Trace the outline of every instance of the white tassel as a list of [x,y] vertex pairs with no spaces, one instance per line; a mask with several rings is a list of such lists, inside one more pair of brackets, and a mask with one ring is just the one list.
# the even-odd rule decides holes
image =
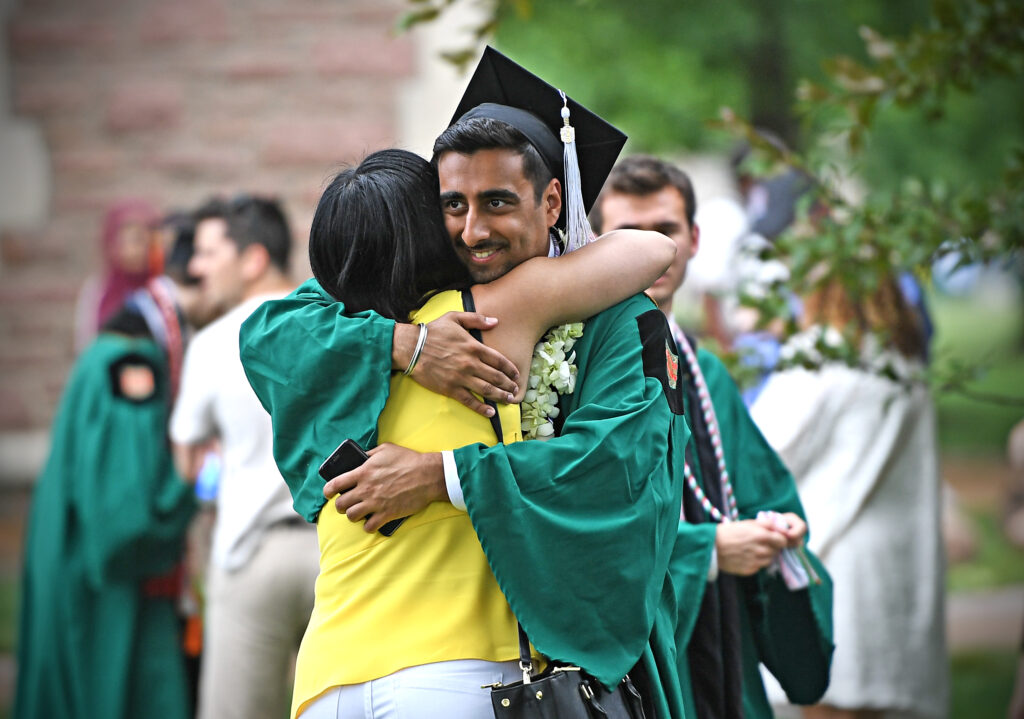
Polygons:
[[575,129],[570,123],[570,113],[565,92],[558,90],[563,102],[561,113],[564,122],[560,135],[563,145],[563,159],[565,172],[566,232],[567,237],[566,252],[570,252],[580,248],[596,239],[595,233],[590,225],[585,211],[582,197],[581,178],[578,162],[575,139]]

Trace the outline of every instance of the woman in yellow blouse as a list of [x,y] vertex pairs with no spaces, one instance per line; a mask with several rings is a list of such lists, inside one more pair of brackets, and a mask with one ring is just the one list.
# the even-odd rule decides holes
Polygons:
[[[299,652],[292,716],[314,717],[385,716],[456,717],[491,716],[489,695],[480,685],[519,679],[516,621],[495,580],[466,512],[448,503],[435,503],[405,521],[392,537],[366,531],[327,502],[318,518],[321,564],[313,613]],[[474,284],[447,233],[439,201],[437,172],[422,158],[401,150],[383,150],[335,177],[319,201],[310,236],[310,263],[321,286],[351,313],[370,310],[397,320],[424,324],[447,312],[472,309],[500,319],[483,337],[484,343],[508,356],[527,377],[534,346],[549,327],[584,319],[650,286],[673,261],[676,245],[662,234],[629,230],[608,233],[601,240],[563,257],[536,257],[511,234],[474,247],[467,261],[485,263],[501,252],[505,274],[485,284]],[[421,451],[440,451],[478,442],[491,446],[498,439],[490,421],[451,399],[430,392],[402,373],[392,376],[390,396],[379,423],[379,439]],[[513,226],[524,217],[541,217],[550,228],[559,216],[561,199],[557,182],[538,194],[524,177],[523,201],[541,204],[523,208],[500,198],[487,205],[500,225]],[[521,438],[518,404],[498,407],[505,443]],[[511,150],[486,150],[473,155],[498,173]],[[466,211],[457,200],[448,199],[445,212]],[[528,390],[524,381],[517,400]]]

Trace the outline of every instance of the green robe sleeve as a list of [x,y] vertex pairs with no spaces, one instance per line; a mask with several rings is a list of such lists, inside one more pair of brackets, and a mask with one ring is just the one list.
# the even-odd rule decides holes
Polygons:
[[575,392],[562,398],[566,418],[560,435],[547,441],[530,441],[487,448],[477,444],[455,450],[455,458],[469,514],[499,584],[535,647],[549,658],[578,664],[610,687],[633,667],[647,647],[664,586],[679,515],[681,484],[674,482],[667,462],[672,431],[688,431],[684,422],[675,430],[661,383],[644,372],[637,317],[654,308],[650,300],[638,295],[587,321],[583,336],[576,345],[578,374]]
[[[767,707],[760,678],[756,674],[756,661],[764,662],[794,703],[809,704],[816,702],[827,688],[832,651],[832,602],[831,579],[821,563],[810,551],[805,550],[822,582],[803,590],[789,591],[780,576],[774,576],[764,570],[742,582],[756,657],[749,657],[750,652],[744,651],[745,675],[743,700]],[[719,360],[711,353],[700,350],[698,354],[700,366],[707,382],[721,430],[727,463],[741,519],[753,519],[761,509],[804,514],[792,475],[753,422],[731,378]],[[748,716],[760,716],[763,712],[755,713],[748,707]]]
[[273,421],[275,459],[293,497],[293,507],[308,521],[314,522],[325,501],[322,492],[323,483],[316,470],[343,440],[351,438],[368,448],[377,445],[377,421],[389,395],[394,322],[368,311],[346,316],[344,305],[327,294],[312,278],[286,297],[264,303],[242,325],[239,339],[242,364],[250,384]]
[[[53,431],[51,453],[43,476],[51,489],[44,491],[67,508],[88,582],[96,589],[112,582],[158,575],[170,569],[182,556],[184,534],[196,506],[193,490],[175,472],[166,434],[168,411],[165,359],[157,346],[149,340],[130,340],[119,336],[101,335],[78,361],[69,380]],[[155,383],[151,396],[140,400],[127,399],[113,391],[117,378],[110,370],[127,357],[140,366],[148,366]]]

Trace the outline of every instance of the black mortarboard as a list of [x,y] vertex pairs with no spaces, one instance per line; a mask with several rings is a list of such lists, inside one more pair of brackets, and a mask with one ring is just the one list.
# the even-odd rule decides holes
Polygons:
[[[557,89],[488,45],[485,50],[450,123],[474,117],[484,117],[506,122],[521,131],[539,152],[555,176],[559,178],[565,191],[563,216],[569,215],[572,224],[571,197],[576,173],[570,165],[567,179],[564,156],[566,144],[559,138],[563,127],[570,122],[575,131],[575,153],[578,158],[578,181],[584,219],[594,203],[626,140],[626,135],[589,110],[564,95]],[[563,106],[568,108],[570,120],[566,120]]]

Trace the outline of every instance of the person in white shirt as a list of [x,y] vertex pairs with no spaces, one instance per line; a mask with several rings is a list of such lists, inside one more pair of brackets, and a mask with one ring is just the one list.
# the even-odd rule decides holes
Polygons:
[[318,563],[316,532],[292,509],[291,496],[272,456],[272,422],[247,382],[239,359],[238,338],[240,324],[265,300],[281,298],[292,289],[286,273],[291,241],[286,219],[277,201],[242,195],[231,202],[213,200],[197,212],[196,251],[189,270],[200,280],[204,300],[227,313],[196,334],[185,355],[180,394],[172,416],[170,430],[179,469],[185,477],[195,477],[211,443],[219,442],[223,467],[217,499],[204,622],[204,643],[199,692],[199,719],[284,717],[290,699],[292,662],[310,615]]

